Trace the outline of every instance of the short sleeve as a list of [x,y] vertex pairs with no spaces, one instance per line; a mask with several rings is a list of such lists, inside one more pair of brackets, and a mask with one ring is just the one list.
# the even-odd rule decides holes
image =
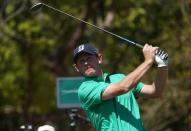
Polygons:
[[104,82],[88,81],[87,82],[83,82],[78,91],[79,100],[80,100],[82,107],[88,109],[86,108],[91,108],[91,107],[100,103],[101,103],[102,100],[101,99],[102,92],[104,91],[106,87],[108,87],[109,84]]
[[140,92],[144,85],[142,82],[140,82],[133,88],[133,92],[136,96],[139,92],[140,94]]

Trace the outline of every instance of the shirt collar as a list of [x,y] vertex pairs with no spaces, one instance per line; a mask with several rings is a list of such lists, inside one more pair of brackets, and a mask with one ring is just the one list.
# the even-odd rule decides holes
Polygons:
[[104,75],[103,79],[101,76],[93,77],[85,77],[85,80],[89,80],[100,81],[105,81],[107,76],[108,76],[108,73],[105,72]]

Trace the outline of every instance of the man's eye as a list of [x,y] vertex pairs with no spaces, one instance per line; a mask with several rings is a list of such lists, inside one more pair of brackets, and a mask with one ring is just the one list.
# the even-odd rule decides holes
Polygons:
[[85,61],[80,61],[80,64],[83,64],[84,62]]
[[90,56],[88,57],[87,58],[88,61],[92,59],[92,57]]
[[87,57],[87,60],[90,60],[90,57]]
[[77,63],[82,64],[83,64],[83,60],[81,60]]

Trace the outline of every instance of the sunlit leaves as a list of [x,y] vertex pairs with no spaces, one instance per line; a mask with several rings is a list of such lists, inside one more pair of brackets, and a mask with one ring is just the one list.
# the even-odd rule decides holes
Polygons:
[[[32,114],[36,113],[43,115],[57,109],[56,108],[55,86],[56,72],[57,68],[51,68],[57,64],[65,71],[59,73],[65,76],[71,76],[76,75],[72,65],[72,49],[63,51],[58,49],[62,46],[67,48],[69,41],[80,24],[80,22],[62,14],[46,8],[43,8],[39,11],[32,14],[22,12],[14,17],[9,17],[15,10],[19,9],[18,3],[24,2],[21,0],[9,4],[6,8],[6,18],[10,18],[8,22],[1,23],[0,42],[0,83],[1,99],[0,104],[3,108],[6,105],[12,105],[9,107],[15,107],[22,112],[23,95],[27,94],[31,94],[31,102],[28,111]],[[190,12],[191,8],[190,2],[186,1],[162,0],[144,0],[138,1],[132,0],[124,1],[104,0],[104,9],[99,11],[105,15],[108,11],[112,11],[113,15],[110,25],[107,30],[144,45],[146,41],[153,45],[158,46],[169,53],[169,82],[165,91],[164,100],[149,101],[147,100],[140,104],[143,111],[143,117],[145,125],[150,129],[173,130],[175,124],[183,122],[186,125],[191,122],[191,118],[190,114],[184,115],[190,110],[189,99],[190,101],[191,55],[191,16]],[[79,40],[77,44],[89,41],[94,43],[100,50],[103,55],[104,61],[104,71],[117,72],[127,74],[132,71],[144,60],[141,49],[129,45],[125,42],[111,35],[88,26],[83,37]],[[83,18],[84,13],[87,8],[87,2],[78,0],[72,1],[61,1],[45,1],[44,2],[79,18]],[[88,21],[96,24],[101,14],[97,14],[99,8],[95,8],[96,11],[88,12],[90,15]],[[153,67],[143,80],[147,83],[153,80],[156,72],[156,67]],[[32,93],[25,91],[32,83]],[[57,54],[61,54],[59,63],[56,57],[51,56]],[[170,125],[169,120],[174,120]],[[105,19],[101,20],[103,24]],[[27,82],[31,80],[30,84]]]

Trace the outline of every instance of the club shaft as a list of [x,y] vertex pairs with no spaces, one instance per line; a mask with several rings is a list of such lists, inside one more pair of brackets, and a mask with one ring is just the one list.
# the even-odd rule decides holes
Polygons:
[[70,17],[86,24],[93,27],[105,32],[120,39],[125,41],[129,43],[130,44],[134,45],[140,48],[143,48],[143,45],[140,44],[132,41],[121,36],[111,32],[100,27],[90,23],[74,16],[65,12],[55,8],[46,4],[42,3],[38,3],[31,8],[31,9],[36,8],[39,6],[44,6],[49,8],[53,10],[66,15]]

